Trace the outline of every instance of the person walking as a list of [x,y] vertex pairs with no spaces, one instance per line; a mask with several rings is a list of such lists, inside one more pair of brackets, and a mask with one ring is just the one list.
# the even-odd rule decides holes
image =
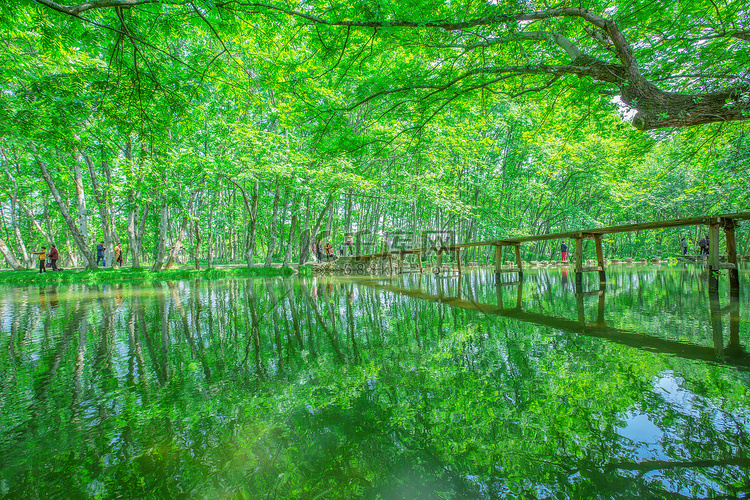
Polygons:
[[354,255],[353,254],[353,238],[351,234],[350,234],[346,236],[346,246],[348,247],[350,256]]
[[105,241],[101,241],[97,246],[96,248],[97,252],[97,259],[96,263],[98,266],[101,261],[102,263],[102,267],[106,267],[105,251],[104,242]]
[[688,248],[688,244],[685,237],[683,236],[680,243],[682,251],[682,255],[684,256],[687,254]]
[[115,265],[119,265],[120,269],[122,266],[122,260],[123,254],[120,242],[115,246],[114,251]]
[[563,241],[560,248],[561,250],[562,262],[567,262],[568,248],[567,244]]
[[46,254],[47,254],[45,246],[41,246],[41,251],[37,252],[31,252],[33,256],[34,255],[39,255],[39,273],[46,273]]
[[52,244],[51,247],[49,254],[49,258],[51,263],[51,267],[53,272],[59,270],[57,266],[57,262],[59,258],[59,253],[56,247],[56,245]]

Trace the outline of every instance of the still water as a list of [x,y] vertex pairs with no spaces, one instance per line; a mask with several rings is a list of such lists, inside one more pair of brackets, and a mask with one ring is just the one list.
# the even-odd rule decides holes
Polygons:
[[522,283],[504,282],[497,286],[492,271],[472,271],[459,278],[430,276],[196,280],[113,285],[0,287],[0,498],[295,498],[700,498],[717,496],[745,498],[750,488],[750,359],[744,350],[750,330],[748,270],[741,271],[741,297],[730,297],[723,277],[719,297],[709,297],[704,271],[698,267],[611,267],[606,288],[586,279],[581,294],[561,269],[529,271]]

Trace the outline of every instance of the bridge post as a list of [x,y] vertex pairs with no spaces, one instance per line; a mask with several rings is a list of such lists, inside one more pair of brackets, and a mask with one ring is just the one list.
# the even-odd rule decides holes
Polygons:
[[460,253],[461,249],[457,247],[456,252],[456,259],[459,276],[462,272],[462,269]]
[[599,268],[599,281],[600,285],[606,284],[606,278],[605,265],[603,256],[603,252],[601,238],[601,234],[595,234],[594,237],[596,249],[597,260],[597,264]]
[[575,294],[576,300],[576,305],[578,321],[581,326],[585,326],[585,318],[584,299],[584,295],[579,286]]
[[496,279],[498,282],[501,274],[502,266],[501,256],[502,257],[502,245],[495,245],[495,273]]
[[576,240],[575,259],[575,277],[576,291],[581,292],[582,287],[583,265],[583,240],[582,236],[578,236],[574,239]]
[[730,295],[730,301],[729,308],[730,306],[729,333],[729,342],[727,346],[727,351],[730,356],[740,356],[744,352],[740,343],[740,339],[739,335],[740,329],[739,302],[739,295]]
[[517,264],[518,270],[519,268],[518,274],[518,278],[520,281],[523,277],[523,265],[521,257],[520,248],[520,243],[517,245],[515,245],[515,251]]
[[519,310],[522,310],[523,298],[523,282],[524,281],[520,280],[517,286],[516,308]]
[[417,255],[417,259],[420,275],[423,274],[423,268],[421,256],[421,252],[417,252],[416,257]]
[[722,324],[722,315],[718,290],[709,291],[710,318],[713,336],[714,347],[717,357],[722,357],[724,353],[723,331]]
[[708,258],[709,278],[709,292],[718,292],[718,279],[720,270],[719,253],[719,232],[721,219],[717,218],[712,218],[709,223],[709,254]]
[[728,270],[730,289],[730,295],[739,297],[739,285],[738,266],[737,251],[735,233],[735,229],[737,225],[736,221],[732,219],[725,219],[725,223],[724,227],[727,251],[727,261],[730,266]]

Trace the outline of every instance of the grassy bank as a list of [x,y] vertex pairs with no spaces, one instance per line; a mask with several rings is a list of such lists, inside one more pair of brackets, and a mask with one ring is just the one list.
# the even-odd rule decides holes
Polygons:
[[154,272],[144,268],[106,268],[94,270],[66,270],[39,274],[38,269],[21,271],[8,271],[0,272],[0,283],[26,284],[49,283],[73,283],[80,282],[99,283],[150,280],[176,280],[200,278],[239,277],[266,277],[289,276],[295,274],[295,270],[290,267],[277,268],[273,267],[235,267],[231,268],[215,268],[198,270],[185,268],[170,269]]

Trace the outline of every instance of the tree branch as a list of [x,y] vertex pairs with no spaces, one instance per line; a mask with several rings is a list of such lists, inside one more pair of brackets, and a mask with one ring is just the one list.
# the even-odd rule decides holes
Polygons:
[[485,48],[503,44],[520,40],[527,40],[542,41],[546,40],[554,42],[564,49],[570,58],[574,60],[582,55],[582,52],[567,38],[561,34],[555,32],[549,33],[541,31],[529,31],[515,34],[511,36],[498,38],[490,38],[482,42],[467,45],[457,44],[450,44],[426,45],[431,48],[452,48],[461,49],[469,51],[479,48]]
[[168,3],[161,0],[93,0],[72,6],[68,6],[60,4],[51,0],[33,0],[39,3],[59,12],[74,16],[77,16],[81,13],[89,10],[114,7],[131,7],[145,4],[160,3]]
[[681,468],[703,468],[718,467],[735,466],[746,467],[750,466],[750,459],[741,457],[733,457],[733,458],[713,460],[700,460],[680,462],[675,461],[649,460],[637,463],[633,462],[624,462],[607,464],[605,469],[609,471],[619,469],[631,470],[644,472],[648,471]]

